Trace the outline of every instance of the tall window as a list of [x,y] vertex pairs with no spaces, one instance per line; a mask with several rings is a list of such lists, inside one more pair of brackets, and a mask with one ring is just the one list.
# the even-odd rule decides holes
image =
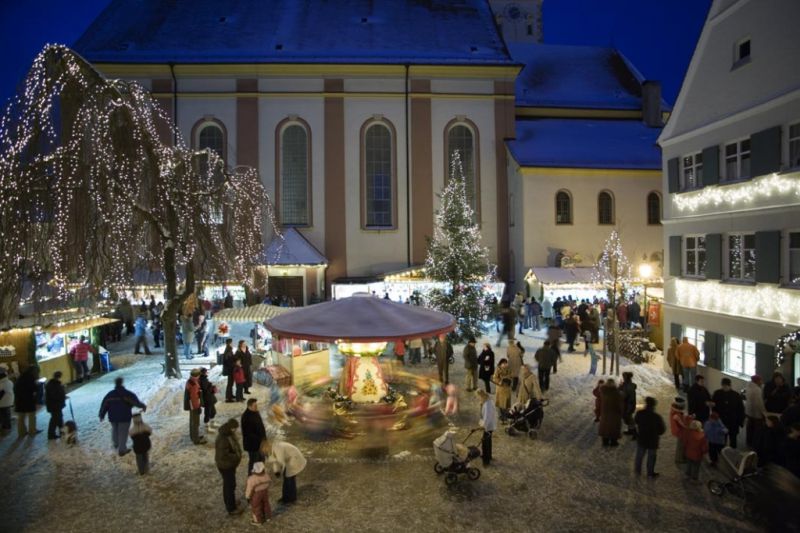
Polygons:
[[614,224],[614,210],[613,199],[610,193],[605,190],[598,195],[598,224],[605,225],[609,225]]
[[393,142],[391,130],[383,123],[377,122],[368,126],[364,135],[364,162],[365,225],[372,228],[393,227],[393,157],[392,152]]
[[705,361],[704,345],[705,337],[705,330],[688,326],[683,328],[683,336],[688,338],[690,343],[697,347],[697,348],[700,353],[700,362],[704,363]]
[[661,200],[660,195],[656,192],[650,192],[647,197],[647,221],[648,225],[661,225]]
[[681,189],[684,190],[688,190],[693,189],[701,185],[703,173],[703,167],[702,152],[683,156],[683,167]]
[[706,264],[705,236],[687,236],[685,239],[684,273],[688,276],[705,276]]
[[755,234],[734,234],[728,236],[728,257],[729,277],[733,279],[753,281],[755,273]]
[[729,337],[727,340],[727,346],[724,370],[725,372],[737,374],[743,376],[751,376],[755,374],[756,370],[756,342],[736,337]]
[[205,123],[199,130],[197,141],[197,149],[202,150],[208,148],[217,153],[220,157],[225,158],[225,150],[224,152],[225,142],[224,133],[221,127],[215,123]]
[[732,180],[746,178],[750,176],[750,139],[738,141],[725,145],[725,179]]
[[280,224],[303,226],[309,224],[309,167],[308,132],[303,125],[292,123],[281,130],[280,145]]
[[562,190],[557,193],[555,198],[556,206],[556,224],[572,224],[572,214],[571,195],[566,191]]
[[790,285],[800,285],[800,232],[791,232],[789,235],[789,251],[788,255],[789,259],[789,275],[788,280]]
[[474,216],[477,217],[478,213],[478,202],[477,155],[475,135],[471,127],[463,123],[456,123],[447,132],[447,176],[449,176],[450,170],[450,163],[456,150],[460,152],[465,181],[465,187],[468,204],[473,208]]
[[800,123],[789,125],[789,168],[795,168],[800,167]]

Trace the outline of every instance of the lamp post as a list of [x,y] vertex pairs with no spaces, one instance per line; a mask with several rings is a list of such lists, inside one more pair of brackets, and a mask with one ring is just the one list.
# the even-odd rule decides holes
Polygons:
[[649,314],[647,304],[647,280],[651,278],[653,271],[652,266],[648,263],[641,263],[638,268],[639,272],[640,280],[641,278],[643,283],[644,289],[644,300],[643,304],[644,310],[644,329],[647,329]]

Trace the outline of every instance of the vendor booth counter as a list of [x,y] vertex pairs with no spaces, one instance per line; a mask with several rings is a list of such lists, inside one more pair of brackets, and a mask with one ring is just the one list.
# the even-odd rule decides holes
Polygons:
[[[51,377],[55,371],[61,371],[66,381],[73,381],[75,377],[75,371],[69,352],[79,341],[82,335],[97,351],[99,343],[98,327],[119,321],[115,319],[103,317],[96,317],[76,321],[66,324],[52,326],[35,330],[34,334],[36,345],[36,359],[42,377]],[[88,363],[91,372],[96,362],[100,362],[99,353],[90,358]]]

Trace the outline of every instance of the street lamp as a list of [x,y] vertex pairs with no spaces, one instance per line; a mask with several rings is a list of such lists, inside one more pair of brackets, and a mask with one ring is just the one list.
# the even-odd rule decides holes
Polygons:
[[644,329],[647,329],[649,314],[647,304],[647,280],[651,278],[653,273],[653,267],[648,263],[641,263],[638,268],[639,272],[639,276],[642,281],[644,288]]

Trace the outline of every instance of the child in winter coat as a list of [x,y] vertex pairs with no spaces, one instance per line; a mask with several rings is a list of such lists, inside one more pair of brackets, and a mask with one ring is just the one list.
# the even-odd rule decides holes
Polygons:
[[682,437],[684,431],[695,418],[691,415],[685,414],[686,402],[682,397],[675,397],[670,409],[670,429],[673,436],[676,437],[676,451],[675,460],[676,464],[684,464],[686,460],[684,450],[684,442]]
[[684,454],[687,462],[686,475],[694,481],[698,481],[701,462],[704,456],[708,451],[708,441],[703,431],[703,425],[699,420],[694,420],[690,423],[688,428],[684,429],[682,439],[684,447]]
[[244,370],[242,366],[241,360],[237,359],[233,371],[233,378],[236,388],[235,398],[237,402],[243,402],[244,400],[243,396],[246,377]]
[[267,520],[271,519],[271,509],[268,496],[268,488],[270,484],[270,478],[264,463],[260,461],[253,464],[253,470],[251,474],[247,479],[245,496],[250,503],[252,515],[251,524],[255,525],[262,524]]
[[133,442],[133,448],[136,458],[137,467],[140,475],[144,475],[149,469],[149,451],[151,447],[150,437],[152,433],[151,427],[143,422],[141,412],[132,416],[132,425],[129,434]]
[[721,421],[718,413],[715,411],[710,414],[710,418],[704,423],[704,429],[709,445],[709,457],[712,466],[716,466],[720,451],[724,448],[726,441],[728,430]]
[[601,405],[601,400],[600,391],[606,380],[600,379],[598,382],[597,386],[593,389],[592,393],[595,398],[595,404],[594,409],[595,417],[594,421],[595,423],[599,422],[600,417]]

